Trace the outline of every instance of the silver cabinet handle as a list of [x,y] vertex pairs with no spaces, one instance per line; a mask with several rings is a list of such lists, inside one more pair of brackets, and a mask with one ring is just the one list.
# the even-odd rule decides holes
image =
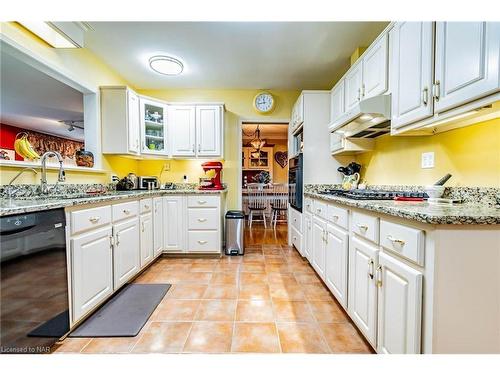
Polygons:
[[147,204],[144,205],[144,206],[146,210],[149,210],[150,208],[151,207]]
[[205,218],[198,218],[197,220],[200,222],[205,222],[208,220]]
[[390,234],[389,236],[388,234],[387,239],[390,241],[394,244],[397,244],[403,246],[405,245],[405,241],[404,240],[393,238]]
[[369,267],[368,275],[372,280],[374,277],[374,263],[373,259],[370,259],[368,262],[368,269]]
[[193,144],[192,147],[192,151],[194,154],[195,150],[195,144]]
[[377,268],[376,272],[377,274],[377,281],[376,283],[378,288],[382,287],[382,267],[380,264]]
[[339,216],[337,215],[332,215],[332,219],[334,220],[338,220],[339,218]]
[[116,238],[115,243],[117,247],[120,243],[119,238],[119,233],[116,233]]
[[427,87],[426,86],[423,90],[422,96],[422,100],[425,107],[426,106],[428,105],[428,91],[429,91]]
[[145,230],[145,225],[143,221],[141,224],[141,229],[143,233]]
[[115,243],[113,235],[111,235],[109,236],[110,242],[110,248],[111,248],[113,247]]
[[368,226],[363,224],[357,223],[358,228],[361,230],[366,231],[368,230]]
[[202,245],[207,243],[207,241],[205,240],[198,240],[197,242]]
[[201,152],[201,144],[198,144],[198,152]]
[[365,85],[363,82],[362,87],[362,92],[361,93],[362,97],[365,97]]
[[198,200],[198,204],[204,204],[208,202],[204,200]]
[[97,223],[100,219],[100,217],[99,216],[95,216],[93,217],[89,217],[89,221],[93,223]]
[[317,208],[317,210],[316,208],[317,212],[321,212],[321,208]]
[[127,215],[131,214],[130,213],[130,210],[128,209],[124,209],[123,212],[124,213]]
[[361,88],[358,88],[358,93],[357,100],[360,101],[361,97]]
[[436,102],[439,101],[440,97],[440,81],[438,80],[436,80],[434,85],[434,97]]

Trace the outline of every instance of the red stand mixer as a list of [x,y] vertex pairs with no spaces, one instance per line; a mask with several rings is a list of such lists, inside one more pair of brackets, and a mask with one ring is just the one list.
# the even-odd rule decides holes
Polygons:
[[214,161],[210,162],[206,162],[201,165],[206,174],[209,174],[206,172],[214,171],[210,173],[214,176],[207,178],[200,179],[200,183],[199,190],[224,190],[221,181],[221,173],[223,166],[222,162]]

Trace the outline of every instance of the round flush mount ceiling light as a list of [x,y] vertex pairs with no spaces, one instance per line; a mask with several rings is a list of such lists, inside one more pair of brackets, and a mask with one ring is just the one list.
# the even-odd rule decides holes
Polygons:
[[184,67],[181,61],[171,57],[162,55],[157,55],[149,58],[149,64],[152,70],[160,74],[167,75],[178,75],[183,72]]

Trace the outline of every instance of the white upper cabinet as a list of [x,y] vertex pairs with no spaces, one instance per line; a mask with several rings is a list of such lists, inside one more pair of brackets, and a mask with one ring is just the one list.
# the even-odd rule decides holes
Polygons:
[[168,153],[167,141],[169,136],[167,130],[167,107],[164,103],[141,97],[140,100],[140,114],[142,135],[141,138],[141,153],[145,154],[160,155],[167,155]]
[[396,24],[390,33],[392,41],[391,79],[392,95],[392,112],[391,127],[396,128],[432,116],[433,112],[432,87],[433,73],[433,22],[402,22]]
[[496,22],[436,22],[436,51],[435,74],[435,112],[440,112],[498,91],[499,87],[499,60],[500,38],[500,23]]
[[139,98],[137,94],[130,90],[127,90],[127,107],[128,115],[127,113],[128,125],[128,147],[130,152],[135,154],[140,153],[140,125],[139,102]]
[[197,150],[197,156],[203,157],[206,156],[222,156],[221,147],[222,141],[221,136],[223,124],[222,121],[222,108],[218,105],[200,105],[196,107],[196,128]]
[[345,112],[344,89],[344,81],[343,79],[337,83],[335,87],[331,91],[331,101],[330,112],[331,110],[330,117],[330,122],[332,123],[339,119]]
[[362,75],[362,61],[358,60],[358,61],[350,70],[345,77],[345,110],[348,111],[358,104],[361,99]]
[[384,93],[388,87],[388,35],[384,34],[380,39],[370,46],[363,56],[362,63],[362,75],[361,98],[369,98]]
[[102,152],[106,154],[129,154],[136,155],[140,153],[140,126],[139,103],[139,98],[136,93],[126,87],[122,86],[119,87],[113,86],[101,87],[101,114]]
[[188,105],[173,105],[169,107],[169,115],[170,127],[172,135],[171,139],[172,155],[175,156],[196,156],[196,107]]
[[422,287],[422,273],[391,256],[380,252],[379,259],[380,269],[377,276],[379,280],[378,325],[377,353],[405,354],[420,354],[421,331]]

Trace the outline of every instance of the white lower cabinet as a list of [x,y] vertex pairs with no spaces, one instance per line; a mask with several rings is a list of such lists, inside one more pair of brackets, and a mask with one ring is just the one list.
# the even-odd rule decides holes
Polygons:
[[377,277],[379,289],[378,298],[378,326],[377,349],[378,353],[407,354],[419,354],[421,349],[421,321],[422,299],[422,273],[389,255],[380,252],[379,257],[379,267],[377,271]]
[[351,317],[357,326],[362,332],[371,344],[376,348],[377,306],[377,289],[375,281],[375,270],[378,264],[378,255],[379,251],[378,247],[363,240],[358,238],[355,234],[350,237],[349,256],[349,289],[348,310]]
[[139,271],[140,267],[140,250],[139,227],[139,217],[135,217],[113,225],[114,243],[113,255],[114,287],[115,290],[119,288]]
[[306,212],[304,215],[304,219],[303,232],[304,232],[303,239],[303,250],[304,256],[309,260],[307,261],[312,262],[312,214]]
[[141,253],[140,265],[141,269],[151,262],[154,258],[153,247],[153,217],[151,212],[141,215],[139,220],[140,224],[140,255]]
[[153,233],[153,256],[155,257],[161,254],[163,250],[163,228],[164,224],[163,217],[163,197],[157,197],[153,199],[153,228],[154,226]]
[[179,196],[168,196],[163,198],[163,218],[164,250],[176,252],[181,251],[185,248],[185,224],[184,215],[186,203],[185,202],[185,197]]
[[324,279],[326,284],[342,306],[347,309],[347,273],[348,259],[349,237],[347,232],[333,225],[327,224],[326,231],[326,242],[325,277]]
[[314,216],[312,222],[312,241],[313,257],[312,266],[321,277],[324,278],[325,272],[325,252],[326,242],[325,238],[326,234],[326,222],[322,219],[318,217]]
[[72,274],[72,321],[78,320],[113,293],[113,277],[112,266],[113,260],[112,237],[112,230],[111,226],[107,226],[100,229],[93,230],[83,234],[73,237],[70,241],[72,264],[71,270]]

